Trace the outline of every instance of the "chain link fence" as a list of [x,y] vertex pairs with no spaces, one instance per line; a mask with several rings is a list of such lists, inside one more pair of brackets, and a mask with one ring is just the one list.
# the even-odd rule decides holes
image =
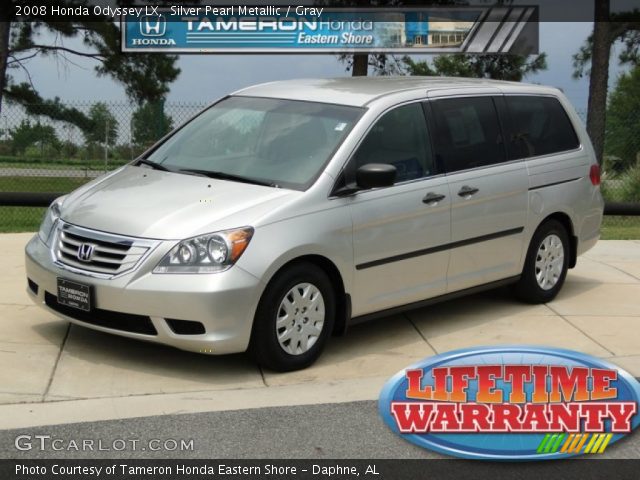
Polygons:
[[[158,139],[175,127],[183,123],[207,106],[203,103],[170,103],[148,104],[141,107],[127,103],[94,102],[90,103],[61,103],[23,106],[12,104],[4,104],[0,116],[0,192],[49,193],[67,193],[105,172],[118,167],[135,158]],[[640,143],[631,136],[627,141],[608,142],[604,160],[602,191],[608,202],[625,202],[640,206]],[[44,211],[43,207],[11,206],[0,206],[0,232],[32,231],[37,229]],[[610,216],[605,219],[604,238],[640,238],[640,216]],[[640,121],[640,111],[638,117],[628,121],[637,125]],[[586,111],[580,111],[580,117],[586,121]]]
[[[207,106],[203,103],[170,103],[148,104],[141,107],[127,103],[92,102],[88,103],[52,103],[24,106],[13,104],[3,104],[0,116],[0,193],[9,192],[45,194],[69,192],[98,176],[132,160],[173,128],[183,123]],[[44,211],[43,207],[11,206],[0,206],[0,232],[36,231]]]
[[[617,215],[606,215],[603,224],[603,238],[612,239],[640,239],[640,217],[638,213],[640,205],[640,112],[628,112],[627,117],[621,118],[620,114],[613,115],[609,114],[607,118],[605,150],[601,167],[602,177],[601,190],[606,203],[609,207],[616,206],[605,210],[605,214],[612,211]],[[578,113],[584,123],[586,123],[587,111],[579,111]],[[619,214],[630,212],[633,216]]]

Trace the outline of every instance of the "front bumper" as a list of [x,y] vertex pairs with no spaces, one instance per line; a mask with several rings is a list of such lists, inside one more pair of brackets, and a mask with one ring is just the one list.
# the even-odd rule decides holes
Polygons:
[[[152,252],[136,270],[115,278],[105,279],[72,272],[54,263],[50,249],[35,235],[26,246],[26,271],[30,286],[27,291],[34,302],[52,313],[73,323],[117,335],[165,344],[184,350],[212,354],[222,354],[244,352],[248,347],[255,310],[262,291],[262,285],[259,279],[243,270],[237,265],[224,272],[213,274],[152,274],[151,270],[171,247],[170,242],[165,242]],[[93,308],[101,312],[110,312],[116,315],[127,314],[128,322],[136,322],[136,316],[142,316],[146,322],[150,321],[155,329],[155,334],[135,333],[143,330],[134,325],[128,329],[122,329],[121,324],[115,328],[109,328],[108,322],[90,323],[91,318],[80,315],[69,316],[51,308],[45,302],[45,295],[51,303],[52,296],[57,296],[57,277],[92,286]],[[184,320],[201,323],[204,327],[204,334],[176,334],[166,319]]]

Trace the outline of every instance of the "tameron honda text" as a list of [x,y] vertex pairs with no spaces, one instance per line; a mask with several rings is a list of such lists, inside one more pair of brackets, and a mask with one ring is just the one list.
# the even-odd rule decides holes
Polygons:
[[626,372],[604,361],[578,352],[540,347],[505,346],[454,351],[429,358],[400,372],[387,382],[381,394],[379,405],[380,414],[392,430],[410,442],[441,453],[466,458],[493,460],[536,460],[566,458],[573,455],[603,453],[607,447],[630,433],[640,422],[638,411],[640,384]]

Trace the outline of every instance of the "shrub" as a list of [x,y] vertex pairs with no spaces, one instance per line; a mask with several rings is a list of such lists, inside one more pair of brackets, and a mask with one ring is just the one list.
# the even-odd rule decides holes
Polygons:
[[621,195],[622,201],[629,202],[640,202],[640,162],[637,162],[633,167],[629,168],[622,178]]

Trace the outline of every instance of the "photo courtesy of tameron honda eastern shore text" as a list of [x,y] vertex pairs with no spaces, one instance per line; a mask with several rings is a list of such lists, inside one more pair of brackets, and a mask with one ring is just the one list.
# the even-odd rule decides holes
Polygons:
[[218,354],[248,351],[264,366],[280,371],[309,367],[333,335],[343,333],[349,324],[491,287],[512,283],[516,295],[526,302],[548,302],[556,296],[576,258],[597,243],[603,212],[599,167],[584,127],[564,95],[555,88],[505,82],[451,78],[388,77],[282,81],[247,88],[225,97],[158,142],[140,158],[56,200],[47,211],[40,230],[26,246],[27,291],[38,305],[76,324],[132,338],[158,342],[189,351]]

